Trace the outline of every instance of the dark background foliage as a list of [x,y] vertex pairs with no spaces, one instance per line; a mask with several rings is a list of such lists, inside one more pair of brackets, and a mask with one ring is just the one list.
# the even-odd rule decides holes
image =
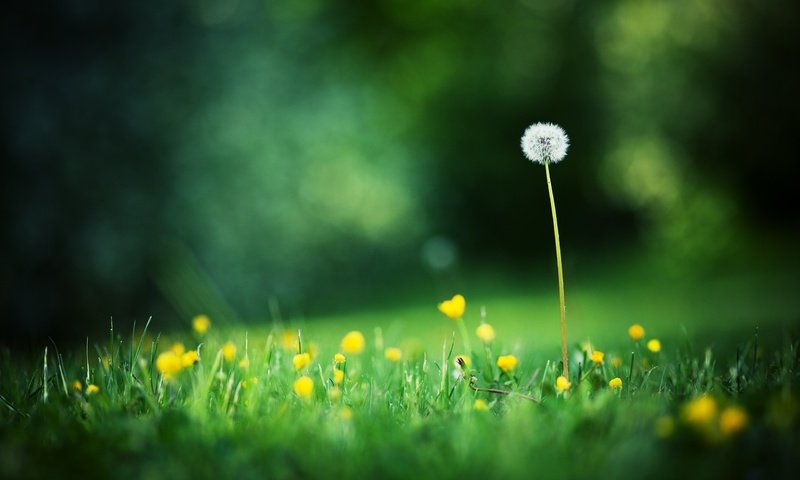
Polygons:
[[509,1],[261,1],[89,2],[12,2],[1,17],[0,138],[2,213],[0,304],[4,336],[84,335],[75,325],[105,325],[109,316],[184,321],[196,312],[247,319],[265,318],[277,302],[296,315],[357,307],[359,297],[421,278],[429,268],[460,264],[522,269],[551,248],[552,238],[543,171],[523,159],[518,142],[524,127],[539,120],[562,124],[573,141],[567,160],[553,169],[564,244],[596,260],[622,247],[663,257],[671,269],[701,271],[797,238],[798,121],[798,2],[789,1]]

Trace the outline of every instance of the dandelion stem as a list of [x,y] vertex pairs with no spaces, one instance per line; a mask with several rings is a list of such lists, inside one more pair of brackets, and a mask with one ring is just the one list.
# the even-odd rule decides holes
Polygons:
[[566,317],[565,294],[559,234],[558,227],[555,203],[549,170],[549,161],[545,161],[544,163],[550,200],[554,232],[558,275],[559,291],[560,313],[561,338],[563,371],[563,376],[569,379],[568,372],[567,345],[566,336]]

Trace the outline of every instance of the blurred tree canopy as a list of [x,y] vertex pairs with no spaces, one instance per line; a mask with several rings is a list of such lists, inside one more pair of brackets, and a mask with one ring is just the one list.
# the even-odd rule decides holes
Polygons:
[[790,207],[798,172],[795,126],[800,114],[798,95],[798,3],[790,1],[638,1],[518,0],[501,3],[475,0],[260,1],[88,2],[20,2],[6,7],[2,22],[2,217],[0,299],[11,333],[67,335],[75,321],[106,323],[108,316],[185,318],[200,312],[231,318],[264,316],[276,299],[310,312],[320,297],[385,282],[421,267],[420,248],[431,237],[455,246],[466,259],[529,261],[552,243],[543,172],[523,159],[518,140],[526,125],[540,120],[561,123],[573,140],[569,155],[553,172],[565,241],[574,248],[597,249],[625,241],[650,247],[681,264],[701,265],[730,253],[754,230],[797,233],[798,219]]

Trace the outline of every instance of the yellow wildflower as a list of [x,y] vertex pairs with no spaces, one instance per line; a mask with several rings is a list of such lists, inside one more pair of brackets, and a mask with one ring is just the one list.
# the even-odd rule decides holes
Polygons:
[[204,315],[198,315],[193,318],[192,323],[194,331],[203,336],[208,330],[210,328],[211,322],[208,316]]
[[311,361],[311,357],[309,353],[304,353],[300,354],[296,354],[293,358],[292,362],[296,370],[300,370],[308,366]]
[[641,325],[637,324],[633,324],[628,328],[628,333],[632,340],[636,341],[640,340],[644,337],[645,333],[644,329]]
[[341,419],[347,421],[351,420],[353,413],[351,408],[345,406],[340,409],[339,414]]
[[244,380],[242,383],[242,388],[246,389],[251,386],[255,385],[259,382],[257,377],[252,377],[252,378],[248,380]]
[[302,376],[295,381],[293,385],[294,390],[297,395],[302,398],[309,398],[312,394],[314,389],[314,385],[313,381],[310,377],[306,376]]
[[222,348],[223,354],[224,359],[229,362],[233,361],[235,357],[237,349],[236,345],[232,342],[228,341],[230,342],[225,343]]
[[748,420],[747,413],[740,407],[734,405],[723,410],[720,416],[719,425],[721,433],[725,436],[731,436],[736,434],[743,430],[747,426]]
[[687,403],[683,408],[682,414],[685,421],[696,426],[706,426],[714,420],[717,412],[717,404],[713,397],[704,394]]
[[460,354],[462,355],[456,355],[454,362],[456,366],[456,367],[461,369],[468,368],[471,366],[471,359],[469,355]]
[[556,390],[560,393],[563,392],[571,387],[571,382],[569,382],[567,378],[563,376],[559,376],[556,380],[555,385]]
[[250,366],[250,361],[248,357],[241,359],[239,363],[239,367],[243,369],[248,369]]
[[438,309],[445,315],[453,320],[458,320],[463,316],[466,305],[465,299],[461,294],[456,294],[449,300],[445,300],[438,305]]
[[297,336],[297,332],[289,330],[284,330],[281,335],[281,344],[283,349],[289,351],[297,351],[299,348],[299,341]]
[[99,393],[100,390],[98,386],[94,384],[89,384],[86,389],[86,393],[87,395],[91,395]]
[[341,398],[341,389],[337,387],[331,387],[328,392],[329,398],[333,401],[335,401]]
[[590,356],[590,360],[596,364],[602,364],[604,360],[604,353],[600,351],[593,351]]
[[182,360],[173,350],[169,350],[160,354],[157,358],[156,363],[156,367],[158,371],[168,378],[180,372],[182,368]]
[[339,385],[343,382],[344,378],[344,373],[343,371],[338,369],[334,369],[333,376],[333,382],[335,385]]
[[181,343],[173,343],[173,344],[170,349],[177,355],[179,356],[183,355],[184,352],[185,354],[185,348],[183,344]]
[[655,353],[660,352],[661,348],[661,342],[657,339],[652,339],[647,342],[647,347],[650,351]]
[[515,369],[518,363],[517,358],[513,355],[506,355],[498,357],[497,361],[497,365],[502,371],[507,373]]
[[618,377],[615,377],[609,381],[609,387],[613,389],[621,389],[623,385],[622,379]]
[[618,357],[614,357],[613,359],[612,357],[611,363],[614,367],[619,368],[622,364],[622,359]]
[[485,343],[491,343],[495,338],[495,332],[493,328],[489,323],[483,323],[477,327],[476,332],[477,336]]
[[344,336],[341,343],[341,347],[344,352],[348,354],[357,354],[363,351],[365,346],[365,339],[363,335],[360,331],[351,331]]
[[78,392],[81,392],[83,389],[82,383],[78,380],[75,380],[72,384],[72,389]]
[[199,356],[197,350],[191,350],[181,355],[181,362],[183,367],[187,367],[191,366],[195,364],[199,361]]
[[334,356],[334,362],[338,364],[341,364],[345,363],[346,359],[346,358],[343,354],[339,353],[336,353]]
[[656,419],[654,426],[654,433],[657,437],[662,438],[667,438],[671,436],[674,431],[675,427],[675,422],[672,416],[663,416]]
[[473,405],[473,409],[479,411],[485,411],[489,410],[489,407],[486,401],[482,399],[476,399]]
[[398,348],[394,347],[390,347],[385,350],[385,358],[391,362],[399,362],[402,358],[402,351]]
[[308,342],[305,349],[312,359],[316,358],[317,354],[318,354],[319,348],[318,344],[315,342]]

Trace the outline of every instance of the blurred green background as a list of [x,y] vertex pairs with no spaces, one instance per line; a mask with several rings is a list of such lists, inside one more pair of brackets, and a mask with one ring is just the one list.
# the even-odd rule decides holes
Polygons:
[[[530,123],[548,121],[562,125],[573,141],[567,159],[552,170],[567,271],[568,294],[587,277],[586,293],[615,274],[621,284],[647,290],[648,278],[690,289],[710,277],[718,283],[745,272],[757,279],[720,292],[742,303],[753,282],[774,293],[764,279],[779,278],[779,298],[768,297],[772,307],[793,301],[800,223],[797,212],[800,28],[797,1],[714,1],[400,0],[346,1],[187,0],[170,2],[11,2],[0,19],[2,47],[0,156],[3,160],[0,301],[4,338],[79,337],[107,327],[110,315],[123,322],[155,316],[163,328],[204,312],[219,322],[314,317],[413,303],[425,307],[458,291],[498,295],[541,285],[533,294],[555,294],[551,221],[543,169],[524,160],[518,143]],[[626,292],[616,292],[619,306],[627,305]]]

